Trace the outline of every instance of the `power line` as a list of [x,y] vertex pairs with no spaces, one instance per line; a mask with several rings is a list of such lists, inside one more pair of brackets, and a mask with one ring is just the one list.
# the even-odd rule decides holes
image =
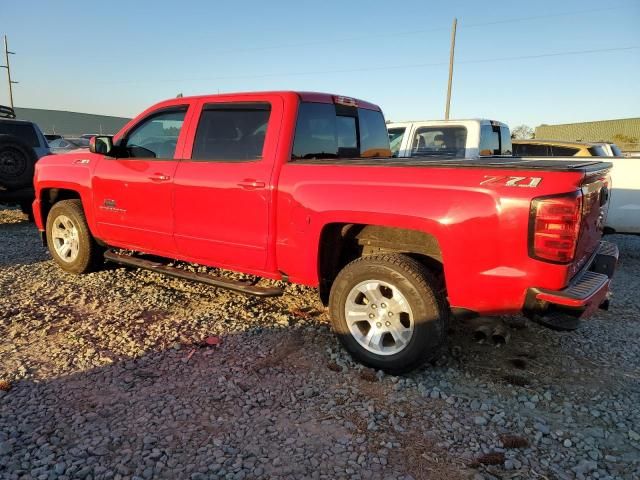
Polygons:
[[[426,29],[422,29],[389,33],[376,33],[352,37],[332,38],[325,38],[322,40],[266,46],[245,47],[210,51],[210,53],[216,54],[237,53],[243,52],[273,50],[321,45],[354,41],[363,40],[374,38],[387,38],[420,34],[437,31],[448,30],[449,27],[444,26]],[[545,14],[491,21],[471,23],[467,24],[462,22],[462,28],[475,28],[479,27],[527,21],[568,16],[573,16],[581,14],[608,11],[625,8],[629,5],[622,5],[620,6],[596,8],[574,11]]]
[[[184,79],[156,80],[157,83],[171,83],[195,81],[222,80],[255,79],[260,78],[285,77],[348,73],[394,70],[413,68],[421,68],[448,65],[449,61],[414,64],[409,64],[390,66],[368,67],[349,69],[341,69],[317,71],[272,73],[253,75],[223,76]],[[461,64],[468,64],[487,63],[533,59],[552,57],[559,57],[577,55],[583,55],[595,53],[605,53],[640,49],[640,46],[630,46],[626,47],[619,47],[599,49],[580,50],[516,56],[491,58],[472,60],[464,60],[456,61],[456,65]],[[132,80],[100,82],[107,84],[123,84],[138,83],[138,81]]]
[[524,17],[518,17],[507,19],[475,23],[465,24],[464,27],[469,28],[473,28],[481,26],[486,26],[510,23],[533,20],[552,18],[567,16],[572,16],[580,14],[608,11],[625,8],[629,5],[621,5],[614,7],[606,7],[564,12],[537,15]]
[[631,46],[627,47],[619,47],[600,49],[596,49],[573,51],[548,53],[542,54],[526,55],[510,57],[500,57],[491,59],[471,60],[462,61],[456,63],[463,63],[467,64],[482,63],[496,62],[516,60],[529,59],[564,56],[589,54],[594,53],[602,53],[640,49],[640,46]]

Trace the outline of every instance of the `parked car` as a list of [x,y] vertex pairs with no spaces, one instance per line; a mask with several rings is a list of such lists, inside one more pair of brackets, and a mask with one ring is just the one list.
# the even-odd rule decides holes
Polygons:
[[44,134],[45,137],[48,142],[58,139],[63,138],[62,135],[56,134]]
[[640,234],[640,163],[634,162],[624,157],[611,157],[603,145],[611,145],[599,143],[564,142],[533,140],[514,140],[513,143],[516,154],[524,157],[531,156],[537,157],[546,156],[607,157],[605,160],[612,163],[609,210],[605,225],[608,233],[623,233]]
[[31,214],[31,204],[34,198],[33,183],[34,166],[38,159],[50,153],[46,139],[38,126],[32,122],[17,119],[14,111],[11,107],[0,106],[0,203],[11,204],[18,204],[25,213]]
[[472,160],[391,158],[383,114],[376,105],[352,98],[319,93],[269,92],[174,98],[155,105],[127,124],[116,136],[95,136],[88,152],[51,155],[37,163],[34,210],[37,224],[56,263],[65,271],[78,274],[91,271],[107,260],[259,296],[282,295],[282,288],[189,271],[173,264],[174,259],[317,287],[322,301],[328,305],[333,328],[346,349],[364,364],[394,372],[405,371],[438,354],[446,336],[449,316],[506,314],[523,312],[554,328],[570,329],[607,303],[610,280],[616,266],[617,247],[601,240],[609,164],[593,161],[554,162],[506,157]]
[[82,134],[80,138],[82,138],[88,140],[92,138],[93,137],[101,135],[99,134]]
[[529,139],[525,140],[517,140],[513,139],[513,154],[519,156],[547,157],[548,156],[560,156],[564,157],[573,156],[599,156],[607,156],[607,153],[601,144],[594,143],[548,140]]
[[50,141],[49,142],[49,147],[53,153],[57,153],[66,152],[79,149],[89,149],[89,140],[84,138],[60,138]]
[[492,120],[482,119],[472,119],[470,120],[439,120],[404,122],[396,122],[387,124],[389,135],[391,150],[394,157],[428,156],[443,156],[461,158],[473,158],[483,155],[512,155],[510,130],[506,124]]

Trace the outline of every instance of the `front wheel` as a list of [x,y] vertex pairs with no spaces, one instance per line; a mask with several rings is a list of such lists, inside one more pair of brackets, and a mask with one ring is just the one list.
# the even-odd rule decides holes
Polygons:
[[46,229],[47,243],[51,254],[55,262],[64,270],[71,273],[85,273],[95,270],[102,260],[102,249],[96,242],[90,232],[82,206],[81,200],[61,200],[51,208],[47,218]]
[[329,305],[333,327],[342,343],[354,358],[366,365],[393,373],[405,372],[435,357],[439,352],[445,340],[448,315],[446,298],[435,276],[419,262],[405,255],[397,254],[386,254],[362,257],[348,264],[338,275],[331,289]]

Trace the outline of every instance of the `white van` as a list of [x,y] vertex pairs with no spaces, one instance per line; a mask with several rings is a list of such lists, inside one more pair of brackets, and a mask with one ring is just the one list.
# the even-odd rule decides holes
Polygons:
[[387,123],[392,154],[397,157],[430,156],[460,158],[475,158],[480,156],[503,155],[512,155],[512,147],[509,127],[503,123],[486,119],[470,119],[466,120],[437,120]]

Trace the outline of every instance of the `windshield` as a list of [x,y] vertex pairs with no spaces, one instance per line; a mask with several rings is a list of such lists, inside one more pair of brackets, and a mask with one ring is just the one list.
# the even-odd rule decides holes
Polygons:
[[89,147],[89,140],[84,138],[71,138],[66,140],[70,141],[69,142],[79,147]]

